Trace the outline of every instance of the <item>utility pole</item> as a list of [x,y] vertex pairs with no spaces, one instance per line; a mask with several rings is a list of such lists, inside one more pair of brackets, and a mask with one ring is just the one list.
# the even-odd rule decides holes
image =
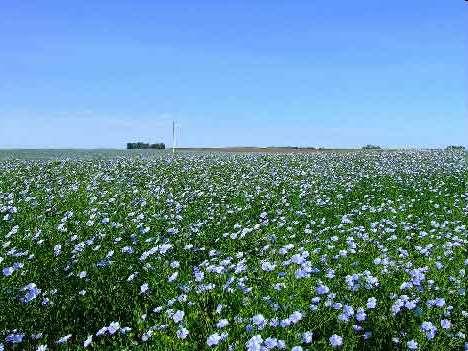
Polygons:
[[173,119],[172,128],[173,144],[173,149],[172,147],[173,154],[175,153],[176,141],[175,123],[175,122]]

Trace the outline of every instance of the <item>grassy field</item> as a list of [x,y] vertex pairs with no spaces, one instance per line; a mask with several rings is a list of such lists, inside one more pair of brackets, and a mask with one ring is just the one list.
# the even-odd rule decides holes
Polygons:
[[[18,159],[35,160],[73,159],[77,160],[84,159],[105,159],[121,157],[150,157],[164,153],[172,153],[172,148],[163,150],[147,149],[135,149],[131,150],[123,149],[4,149],[0,149],[0,160],[11,160]],[[306,148],[276,147],[222,147],[220,148],[177,148],[176,153],[255,153],[288,154],[324,153],[327,152],[370,152],[360,149],[328,149]],[[396,149],[390,150],[386,149],[386,152],[400,151]],[[371,152],[382,152],[382,150],[376,150]]]
[[270,153],[186,152],[173,155],[168,151],[70,150],[0,151],[0,350],[92,349],[101,350],[282,350],[460,350],[466,347],[466,297],[468,169],[464,153],[437,151]]
[[162,153],[167,153],[170,151],[166,150],[145,149],[139,150],[113,149],[9,149],[0,150],[0,160],[13,160],[17,159],[32,160],[61,160],[65,159],[80,160],[103,159],[108,159],[122,157],[148,157],[161,154]]

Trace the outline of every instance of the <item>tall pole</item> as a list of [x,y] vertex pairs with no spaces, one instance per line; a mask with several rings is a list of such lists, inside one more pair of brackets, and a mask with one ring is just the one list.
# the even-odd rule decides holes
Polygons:
[[175,121],[173,120],[172,126],[173,142],[173,147],[172,149],[174,155],[175,152],[176,141],[175,126]]

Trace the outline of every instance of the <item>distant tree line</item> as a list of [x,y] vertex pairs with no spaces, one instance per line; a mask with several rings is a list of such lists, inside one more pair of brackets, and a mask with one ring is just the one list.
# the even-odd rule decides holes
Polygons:
[[461,145],[449,145],[451,146],[447,146],[446,149],[447,150],[465,150],[465,147]]
[[165,144],[163,143],[158,143],[152,144],[140,142],[135,142],[137,143],[127,143],[127,149],[165,149]]
[[368,144],[364,146],[363,145],[362,149],[369,150],[380,150],[381,148],[381,147],[377,145]]

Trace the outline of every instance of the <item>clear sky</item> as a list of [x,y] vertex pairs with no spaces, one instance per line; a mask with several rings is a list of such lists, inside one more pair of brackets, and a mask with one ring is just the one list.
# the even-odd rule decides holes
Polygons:
[[467,63],[468,2],[461,0],[380,0],[214,1],[173,0],[134,1],[0,1],[0,148],[124,147],[127,141],[171,142],[171,122],[174,118],[180,125],[178,132],[181,146],[287,145],[337,147],[352,147],[370,143],[391,147],[436,147],[451,144],[468,144],[468,94]]

